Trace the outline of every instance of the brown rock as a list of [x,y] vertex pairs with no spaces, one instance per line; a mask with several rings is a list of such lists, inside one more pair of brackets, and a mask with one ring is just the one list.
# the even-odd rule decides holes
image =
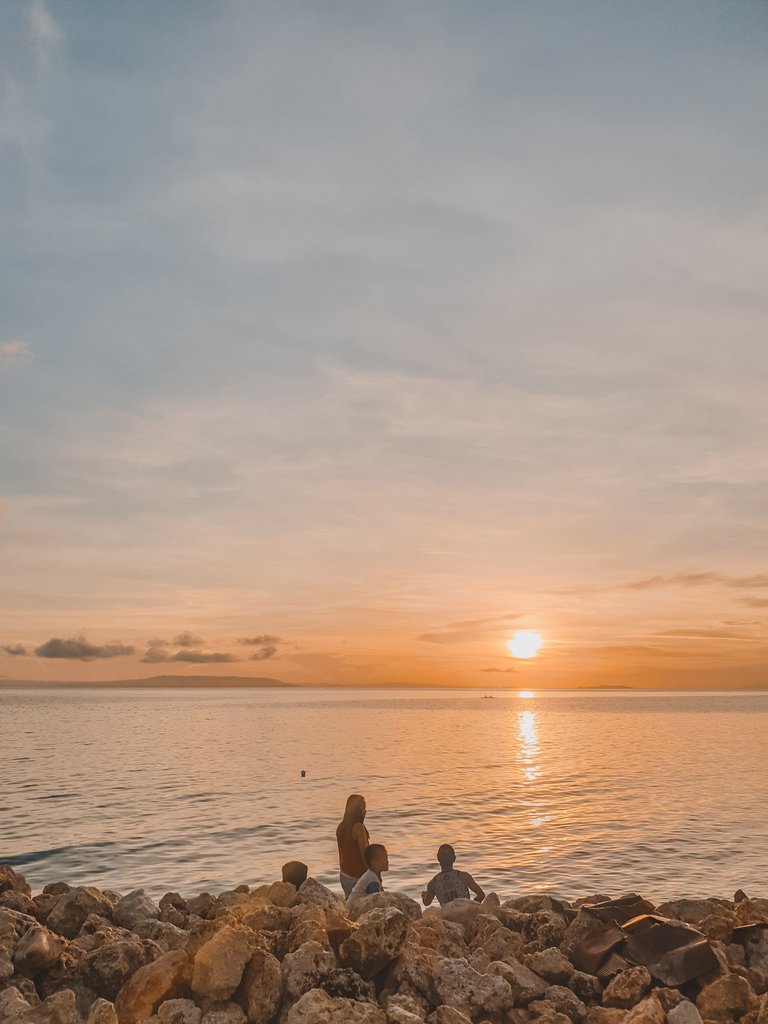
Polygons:
[[198,951],[195,957],[192,984],[193,991],[200,996],[214,1000],[228,1000],[241,983],[245,967],[251,958],[251,948],[245,931],[225,925],[207,942]]
[[663,1008],[657,999],[651,995],[639,1003],[633,1008],[627,1012],[625,1019],[625,1024],[665,1024],[666,1016]]
[[0,991],[0,1024],[14,1024],[14,1022],[19,1021],[24,1013],[31,1008],[29,1003],[17,987],[10,987]]
[[298,902],[302,904],[312,904],[320,907],[328,913],[333,913],[345,915],[347,909],[345,901],[339,896],[313,878],[309,877],[298,890]]
[[515,1005],[524,1007],[529,1005],[532,1001],[543,998],[548,987],[547,982],[521,963],[506,963],[492,962],[487,969],[487,973],[501,975],[511,986],[515,994]]
[[335,999],[320,989],[312,989],[304,994],[292,1007],[286,1016],[286,1024],[386,1024],[385,1013],[377,1006],[370,1003],[360,1003],[346,999]]
[[727,1022],[737,1020],[756,1006],[757,998],[750,985],[745,979],[730,973],[716,980],[702,989],[696,1001],[696,1006],[704,1020]]
[[94,914],[107,918],[111,917],[112,905],[99,890],[91,887],[77,887],[61,895],[46,917],[46,924],[48,928],[70,939],[75,938],[89,915]]
[[652,980],[649,971],[644,966],[635,966],[621,972],[611,979],[603,993],[602,1001],[604,1006],[624,1009],[628,1009],[639,1003],[650,989]]
[[14,868],[7,864],[0,864],[0,894],[11,891],[20,893],[27,896],[31,896],[31,888],[24,877],[15,871]]
[[471,1018],[481,1013],[499,1013],[512,1008],[516,992],[502,974],[481,974],[472,969],[466,960],[446,958],[439,962],[434,973],[433,984],[439,1003],[454,1007]]
[[59,957],[67,945],[66,940],[43,926],[36,924],[29,928],[18,942],[14,956],[15,966],[18,972],[30,978],[36,977],[40,972],[49,968]]
[[600,1006],[592,1006],[587,1008],[584,1024],[623,1024],[627,1015],[627,1011],[614,1008],[608,1008]]
[[212,1003],[206,1007],[201,1020],[201,1024],[246,1024],[246,1017],[241,1007],[237,1004],[230,1001],[224,1002]]
[[238,995],[238,1000],[243,1008],[249,1024],[265,1024],[275,1016],[280,1006],[283,987],[281,967],[277,959],[268,952],[256,949],[246,967]]
[[108,1000],[114,1001],[122,987],[135,972],[145,965],[157,959],[164,952],[154,943],[141,941],[132,936],[128,939],[104,944],[84,956],[80,964],[80,972],[85,982],[100,996]]
[[392,907],[400,911],[411,922],[418,921],[422,916],[421,907],[416,901],[404,894],[396,892],[378,892],[358,899],[352,906],[348,907],[346,912],[350,920],[355,921],[372,910],[377,909],[383,909]]
[[87,1024],[118,1024],[117,1015],[113,1003],[101,998],[95,1000],[91,1006],[87,1020]]
[[204,1012],[190,999],[165,1000],[158,1008],[157,1015],[162,1024],[200,1024]]
[[402,912],[394,907],[387,907],[372,910],[359,918],[357,928],[339,947],[339,959],[341,964],[352,969],[366,979],[372,978],[396,959],[405,945],[408,926],[408,920]]
[[83,1020],[77,1008],[74,992],[68,989],[64,989],[51,995],[38,1005],[26,1013],[22,1019],[24,1024],[82,1024]]
[[158,1005],[168,999],[185,996],[191,980],[192,964],[184,951],[176,950],[163,955],[156,960],[138,969],[123,986],[117,996],[115,1003],[119,1024],[136,1024],[144,1018],[151,1016]]
[[462,1012],[451,1006],[441,1005],[427,1018],[428,1024],[471,1024],[471,1019]]
[[575,969],[568,959],[555,946],[539,952],[526,956],[523,962],[533,972],[552,984],[561,985],[567,984],[573,975]]

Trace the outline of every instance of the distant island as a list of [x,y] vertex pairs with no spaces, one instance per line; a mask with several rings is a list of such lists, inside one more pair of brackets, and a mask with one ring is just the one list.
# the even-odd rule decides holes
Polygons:
[[27,681],[0,680],[0,687],[33,689],[50,687],[61,688],[97,688],[101,689],[124,688],[203,688],[211,687],[250,688],[292,688],[294,684],[270,677],[160,675],[146,678],[103,681],[76,681],[72,682],[50,681]]

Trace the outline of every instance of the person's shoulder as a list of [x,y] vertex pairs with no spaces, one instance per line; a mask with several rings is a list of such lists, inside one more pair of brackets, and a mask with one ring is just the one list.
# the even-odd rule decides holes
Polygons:
[[458,870],[457,873],[463,882],[468,883],[475,881],[472,876],[469,872]]

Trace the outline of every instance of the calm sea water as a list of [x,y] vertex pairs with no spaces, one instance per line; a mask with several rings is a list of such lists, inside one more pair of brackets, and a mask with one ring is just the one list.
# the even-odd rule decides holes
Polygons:
[[586,692],[482,695],[474,691],[52,691],[0,692],[0,859],[18,866],[35,889],[59,879],[123,890],[143,885],[157,896],[171,888],[190,894],[276,878],[285,860],[302,859],[322,882],[338,885],[334,831],[348,793],[358,791],[367,796],[371,839],[385,842],[391,854],[388,887],[417,895],[436,868],[434,853],[442,841],[456,846],[460,866],[472,871],[483,886],[506,897],[543,889],[566,897],[637,890],[651,898],[700,894],[729,895],[738,887],[768,896],[768,694]]

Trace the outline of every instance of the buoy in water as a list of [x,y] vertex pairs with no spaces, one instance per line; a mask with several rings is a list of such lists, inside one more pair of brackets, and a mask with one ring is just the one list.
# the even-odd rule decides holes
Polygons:
[[300,774],[302,778],[305,778],[306,776],[306,772],[305,770],[301,770]]

